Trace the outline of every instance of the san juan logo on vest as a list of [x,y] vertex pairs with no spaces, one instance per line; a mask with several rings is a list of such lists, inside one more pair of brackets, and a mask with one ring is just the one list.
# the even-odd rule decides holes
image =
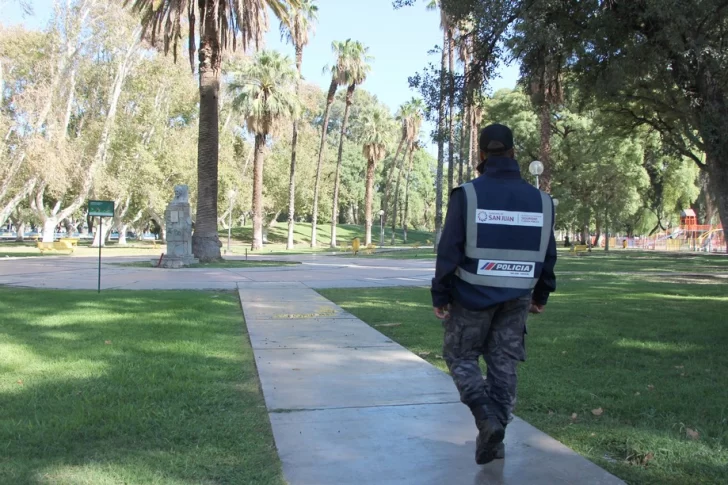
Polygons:
[[543,227],[543,213],[503,211],[501,210],[490,210],[478,209],[476,212],[476,223],[481,224],[491,224],[517,226],[536,227]]
[[536,264],[532,262],[504,261],[486,260],[480,260],[478,267],[478,274],[486,276],[503,277],[533,278],[535,273],[535,268]]

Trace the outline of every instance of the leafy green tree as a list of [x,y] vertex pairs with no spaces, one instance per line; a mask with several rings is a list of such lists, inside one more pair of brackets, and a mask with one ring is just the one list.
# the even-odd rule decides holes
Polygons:
[[336,92],[339,86],[351,85],[354,78],[362,72],[362,62],[369,62],[365,47],[359,42],[348,39],[344,41],[332,41],[332,48],[337,62],[330,68],[326,68],[330,71],[332,78],[326,100],[321,131],[321,140],[319,149],[314,192],[311,241],[311,247],[316,247],[319,196],[319,190],[324,152],[329,125],[329,119],[331,107],[334,102]]
[[340,175],[343,153],[344,140],[347,132],[350,109],[353,103],[353,97],[356,87],[364,82],[371,69],[370,63],[373,59],[368,53],[368,48],[359,42],[354,42],[346,49],[350,51],[349,60],[349,85],[347,89],[344,113],[341,128],[335,176],[332,210],[331,225],[331,240],[330,244],[332,248],[336,248],[337,244],[336,237],[337,214],[339,201],[339,191]]
[[[309,43],[309,36],[314,30],[314,26],[317,19],[318,8],[314,0],[301,0],[300,7],[291,6],[288,13],[288,22],[281,24],[281,34],[294,46],[297,70],[300,79],[302,75],[301,69],[304,47]],[[295,202],[295,180],[298,134],[298,120],[293,120],[289,189],[288,228],[287,249],[294,249]],[[297,95],[299,90],[297,85]]]
[[[223,53],[229,49],[234,50],[240,41],[244,50],[250,45],[258,47],[268,26],[268,7],[279,18],[285,20],[287,7],[300,7],[300,0],[234,0],[219,2],[211,0],[124,0],[125,5],[131,4],[141,16],[146,35],[155,43],[157,36],[163,32],[165,53],[171,48],[176,59],[183,26],[186,24],[190,65],[194,73],[195,63],[195,51],[199,52],[199,85],[200,89],[199,112],[197,205],[195,230],[192,241],[193,254],[202,261],[219,260],[221,244],[218,235],[218,167],[219,143],[218,104]],[[194,41],[199,31],[199,47]]]
[[274,51],[261,51],[252,61],[247,63],[241,73],[231,84],[231,89],[236,95],[234,106],[244,116],[247,129],[255,138],[254,161],[253,196],[252,208],[253,214],[253,233],[252,250],[260,250],[263,245],[262,220],[262,204],[264,152],[267,138],[283,120],[297,117],[300,109],[296,92],[298,75],[290,59]]
[[372,208],[374,192],[374,180],[377,163],[385,157],[387,147],[391,141],[391,136],[393,129],[393,121],[389,112],[383,106],[375,106],[363,113],[360,121],[359,130],[363,153],[367,161],[365,203],[365,245],[372,244]]

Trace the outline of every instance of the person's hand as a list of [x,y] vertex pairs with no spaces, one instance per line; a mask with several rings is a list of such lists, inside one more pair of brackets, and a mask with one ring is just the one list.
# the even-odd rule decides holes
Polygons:
[[545,309],[545,305],[540,305],[534,302],[531,302],[529,313],[535,314],[539,314],[543,313]]
[[450,318],[450,306],[448,305],[444,307],[433,307],[433,310],[436,317],[440,320],[446,320]]

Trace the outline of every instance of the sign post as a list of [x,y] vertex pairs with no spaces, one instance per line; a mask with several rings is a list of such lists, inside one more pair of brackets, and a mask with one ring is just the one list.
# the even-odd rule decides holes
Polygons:
[[102,238],[103,236],[103,217],[114,217],[115,204],[114,201],[108,201],[90,200],[88,206],[88,214],[92,217],[99,217],[99,251],[98,274],[98,293],[100,293],[101,283],[101,254],[103,242]]

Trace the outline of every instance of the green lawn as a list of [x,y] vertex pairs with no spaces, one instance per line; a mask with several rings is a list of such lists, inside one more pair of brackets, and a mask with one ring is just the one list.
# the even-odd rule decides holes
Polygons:
[[[558,270],[563,273],[572,272],[620,273],[624,272],[685,273],[728,272],[728,256],[721,254],[711,254],[687,252],[678,252],[672,253],[664,252],[625,250],[615,250],[608,252],[597,250],[593,252],[576,256],[560,248],[558,256]],[[368,254],[360,254],[359,257],[394,259],[413,259],[434,260],[436,256],[432,249],[419,248]]]
[[[291,266],[301,264],[297,262],[261,260],[241,260],[223,259],[225,260],[205,263],[203,262],[187,266],[187,268],[245,268],[268,267],[272,267]],[[151,261],[133,261],[135,262],[111,263],[117,266],[130,267],[137,267],[152,268]]]
[[[268,231],[268,243],[265,250],[277,250],[284,249],[287,241],[287,223],[279,223]],[[356,237],[360,238],[363,247],[365,235],[365,226],[341,224],[337,226],[337,243],[349,243]],[[310,243],[311,229],[311,223],[296,223],[294,231],[294,241],[299,246],[295,249],[306,251]],[[408,245],[418,244],[423,245],[432,244],[434,237],[432,233],[413,230],[408,230]],[[317,225],[317,244],[325,250],[330,250],[330,223]],[[248,226],[240,228],[233,228],[232,233],[235,239],[249,244],[252,240],[252,227]],[[404,244],[402,232],[399,228],[396,232],[395,244],[400,246]],[[375,226],[372,233],[373,241],[377,245],[379,241],[379,227]],[[386,228],[385,246],[391,244],[391,228]],[[223,236],[221,230],[221,241]]]
[[0,289],[0,483],[16,485],[35,484],[72,485],[151,484],[178,485],[201,484],[280,484],[284,482],[237,297],[234,293],[150,291],[140,292],[84,292]]
[[[553,295],[545,314],[529,319],[528,361],[520,367],[518,415],[629,483],[679,485],[728,483],[728,331],[726,316],[728,305],[728,281],[707,276],[701,278],[601,275],[571,275],[560,278],[559,292]],[[359,290],[326,290],[321,293],[445,371],[445,362],[441,359],[442,327],[431,314],[429,291],[425,289],[390,288]],[[591,412],[600,408],[604,411],[599,417]],[[383,323],[397,323],[401,325],[376,327]]]

